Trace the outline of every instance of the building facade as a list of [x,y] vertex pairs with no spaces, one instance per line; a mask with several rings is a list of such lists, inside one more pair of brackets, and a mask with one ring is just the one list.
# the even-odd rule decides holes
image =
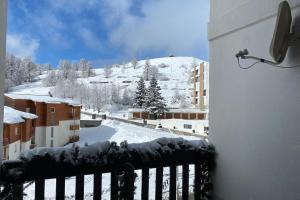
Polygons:
[[[210,87],[214,89],[210,91],[210,140],[215,146],[217,152],[216,163],[216,169],[214,177],[214,195],[216,200],[265,200],[300,199],[299,181],[300,177],[300,137],[299,133],[300,127],[300,94],[299,90],[300,80],[300,68],[286,69],[280,69],[264,64],[258,64],[249,70],[243,70],[239,68],[235,55],[240,50],[247,48],[252,55],[268,59],[272,59],[269,54],[269,48],[275,27],[276,17],[280,0],[211,0],[211,13],[209,25],[210,69]],[[300,64],[300,49],[299,45],[289,49],[288,53],[282,66],[294,66]],[[289,0],[292,11],[294,26],[299,27],[300,7],[300,0]],[[244,66],[251,65],[252,61],[241,61]]]
[[33,147],[33,143],[32,138],[35,133],[35,121],[38,117],[36,115],[19,111],[9,107],[5,106],[4,109],[4,113],[3,144],[3,159],[17,159],[21,152],[29,149]]
[[[176,119],[195,120],[206,120],[207,118],[207,112],[196,109],[170,109],[166,112],[161,116],[160,115],[160,119]],[[130,108],[128,111],[128,118],[131,119],[151,119],[150,114],[144,109],[134,108]]]
[[204,110],[207,109],[208,109],[209,103],[209,63],[205,62],[203,62],[199,64],[194,66],[192,70],[192,78],[191,76],[193,86],[192,97],[192,104],[199,108]]
[[81,105],[76,102],[64,100],[65,99],[56,98],[45,96],[21,95],[9,94],[5,94],[5,105],[9,106],[18,110],[35,114],[39,117],[36,121],[35,138],[34,136],[36,147],[49,147],[62,146],[69,142],[73,141],[74,137],[79,137],[80,125],[80,113]]

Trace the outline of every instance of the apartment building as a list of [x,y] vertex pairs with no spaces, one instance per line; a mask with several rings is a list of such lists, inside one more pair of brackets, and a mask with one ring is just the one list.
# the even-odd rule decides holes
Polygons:
[[79,138],[80,124],[80,113],[81,105],[77,102],[60,98],[57,98],[46,96],[24,95],[14,94],[5,94],[5,105],[9,106],[20,111],[32,113],[37,115],[38,117],[35,124],[35,143],[37,147],[50,147],[61,146],[73,140],[74,136],[75,137]]
[[3,159],[17,159],[21,151],[27,150],[33,147],[32,140],[33,135],[34,137],[35,125],[35,121],[38,116],[33,114],[28,113],[19,111],[9,107],[5,106],[4,108],[4,112],[3,143]]
[[198,65],[195,65],[192,70],[192,78],[191,76],[193,86],[192,97],[192,102],[197,108],[204,109],[202,110],[208,109],[209,101],[209,63],[205,62],[203,62]]

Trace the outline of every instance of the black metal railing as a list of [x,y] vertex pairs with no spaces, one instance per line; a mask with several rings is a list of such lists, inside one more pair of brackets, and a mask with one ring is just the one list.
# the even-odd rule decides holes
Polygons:
[[[20,160],[10,161],[5,161],[1,166],[0,179],[3,186],[0,196],[1,199],[12,199],[16,200],[23,199],[24,191],[24,184],[31,182],[35,182],[35,195],[33,198],[39,200],[45,198],[45,180],[56,178],[56,184],[50,187],[56,187],[54,196],[58,199],[65,199],[65,180],[69,177],[76,176],[75,193],[74,199],[79,200],[84,199],[84,175],[93,175],[93,192],[92,196],[94,200],[102,198],[102,173],[111,173],[110,186],[110,198],[114,200],[121,199],[133,199],[136,191],[134,184],[136,179],[136,170],[141,170],[141,196],[137,199],[149,199],[149,170],[155,168],[156,173],[155,177],[155,195],[155,199],[162,199],[163,195],[163,183],[164,167],[169,167],[168,199],[175,199],[180,195],[180,199],[188,199],[191,195],[189,191],[189,185],[193,184],[193,193],[194,199],[208,199],[212,188],[210,177],[210,172],[213,166],[214,156],[214,150],[205,140],[189,141],[180,138],[176,139],[162,138],[150,142],[138,144],[128,144],[124,142],[119,145],[113,142],[104,142],[82,147],[75,146],[68,148],[39,148],[28,151],[24,153],[20,156]],[[178,165],[182,170],[181,194],[178,194],[176,180]],[[194,176],[194,182],[190,184],[190,176],[191,172]],[[193,171],[190,171],[189,165],[194,165]]]

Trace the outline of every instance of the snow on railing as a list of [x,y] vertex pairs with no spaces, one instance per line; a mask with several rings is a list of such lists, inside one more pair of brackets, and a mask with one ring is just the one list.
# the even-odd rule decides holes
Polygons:
[[31,181],[35,181],[35,199],[45,199],[45,180],[55,178],[56,180],[56,199],[65,199],[65,181],[67,177],[76,176],[75,195],[75,199],[84,199],[84,175],[93,174],[94,186],[93,199],[101,199],[102,173],[111,173],[111,199],[132,199],[135,191],[134,183],[136,178],[135,170],[142,169],[142,178],[141,199],[149,199],[149,168],[156,168],[155,193],[155,199],[162,199],[163,177],[164,172],[163,167],[170,167],[169,184],[169,199],[176,199],[177,192],[176,185],[177,166],[181,166],[182,170],[182,199],[188,199],[189,193],[189,165],[194,163],[194,191],[195,199],[204,199],[209,193],[211,188],[210,175],[210,171],[213,167],[214,155],[213,147],[203,140],[188,141],[180,138],[176,139],[162,138],[150,142],[135,144],[128,144],[124,142],[118,145],[114,142],[108,142],[98,143],[83,147],[74,146],[68,148],[64,147],[58,148],[38,148],[25,152],[21,155],[19,160],[2,162],[0,178],[1,183],[5,186],[0,196],[1,199],[9,198],[16,199],[23,199],[23,185]]

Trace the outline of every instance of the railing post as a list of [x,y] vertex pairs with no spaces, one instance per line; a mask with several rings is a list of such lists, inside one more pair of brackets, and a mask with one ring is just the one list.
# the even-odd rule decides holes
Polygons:
[[13,185],[12,188],[12,199],[15,200],[23,200],[23,184],[18,184],[20,185]]
[[156,169],[156,183],[155,196],[155,200],[162,200],[162,193],[163,177],[163,167],[159,167],[157,168]]

